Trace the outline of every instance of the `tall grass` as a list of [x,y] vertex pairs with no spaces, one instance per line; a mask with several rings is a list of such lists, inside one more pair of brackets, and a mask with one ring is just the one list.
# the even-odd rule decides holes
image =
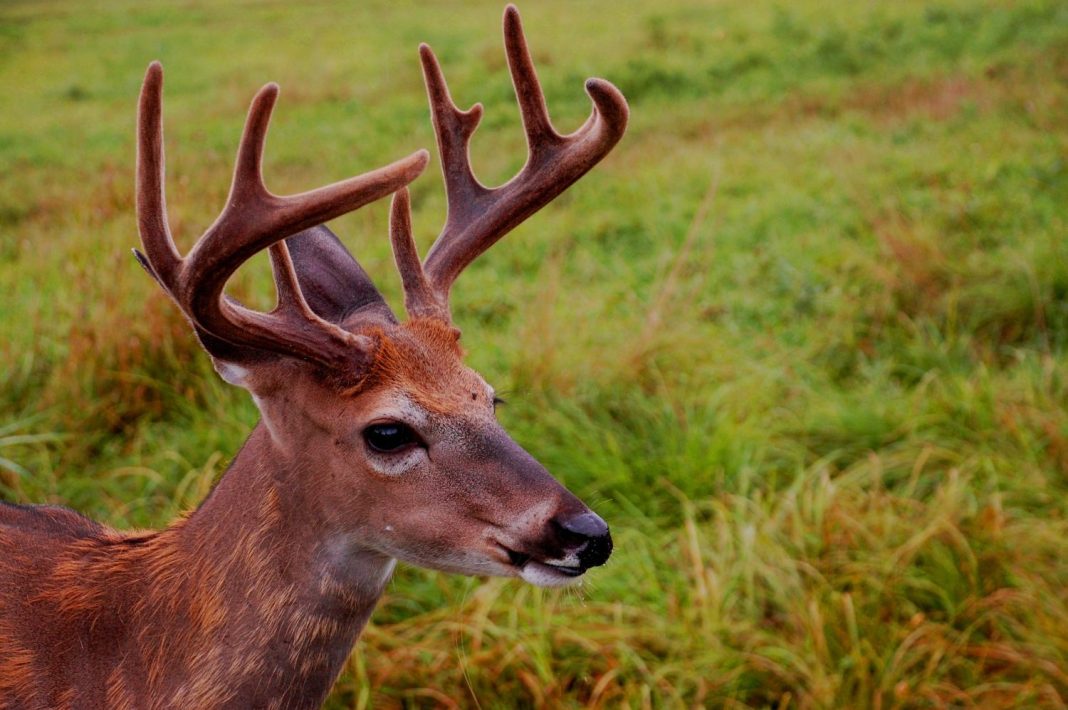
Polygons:
[[[520,7],[555,119],[563,127],[578,125],[587,110],[580,80],[593,73],[614,80],[632,101],[632,129],[605,164],[474,265],[457,288],[455,307],[473,363],[508,397],[500,416],[517,438],[611,522],[618,545],[610,563],[576,591],[547,592],[504,581],[463,579],[402,567],[345,669],[330,707],[1064,707],[1068,702],[1068,44],[1068,7],[1054,0],[864,3],[695,1],[565,3],[553,0]],[[484,101],[487,117],[473,144],[475,168],[488,183],[505,179],[522,163],[522,139],[501,54],[497,4],[111,3],[93,7],[57,0],[0,6],[0,362],[0,495],[11,501],[64,503],[117,525],[155,526],[204,497],[257,417],[250,401],[216,380],[181,319],[128,255],[135,238],[132,198],[134,101],[144,66],[156,57],[167,67],[168,198],[172,227],[186,246],[221,207],[245,104],[260,83],[277,79],[284,89],[267,150],[267,181],[282,193],[350,175],[432,143],[415,55],[418,40],[436,46],[460,104]],[[335,225],[393,302],[400,302],[387,245],[385,205],[374,205]],[[441,180],[430,174],[414,184],[415,222],[424,249],[444,215]],[[270,302],[268,270],[260,259],[235,286],[253,302]]]

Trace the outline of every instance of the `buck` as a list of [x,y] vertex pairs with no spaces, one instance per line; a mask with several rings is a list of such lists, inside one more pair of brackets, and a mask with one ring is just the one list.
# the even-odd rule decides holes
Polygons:
[[[412,237],[408,187],[429,162],[425,150],[356,177],[295,196],[277,197],[263,185],[260,162],[277,87],[270,83],[254,97],[241,140],[229,196],[222,213],[183,258],[171,238],[165,211],[161,66],[148,67],[138,106],[137,215],[143,250],[135,256],[186,316],[223,379],[250,392],[263,417],[213,491],[197,510],[158,532],[117,532],[61,507],[0,505],[0,708],[204,708],[317,707],[323,702],[398,561],[460,574],[512,576],[545,587],[565,585],[607,560],[612,548],[608,526],[506,434],[494,417],[495,390],[465,364],[449,308],[449,291],[461,271],[493,243],[553,199],[603,158],[622,136],[629,112],[618,89],[598,78],[585,83],[594,108],[587,122],[572,135],[558,135],[550,121],[515,7],[504,16],[505,47],[528,144],[528,162],[511,181],[493,190],[482,186],[471,171],[467,146],[482,113],[480,104],[461,112],[453,102],[435,55],[423,44],[420,55],[445,182],[448,208],[446,224],[422,263]],[[389,233],[404,292],[407,321],[399,323],[362,268],[323,223],[392,193]],[[277,289],[277,305],[269,314],[248,309],[223,292],[238,266],[268,248]]]

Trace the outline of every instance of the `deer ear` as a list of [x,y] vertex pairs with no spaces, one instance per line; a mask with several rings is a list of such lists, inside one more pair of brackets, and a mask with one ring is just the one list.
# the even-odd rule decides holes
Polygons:
[[229,384],[248,389],[247,377],[252,368],[271,359],[270,355],[252,348],[237,346],[211,335],[195,325],[194,330],[198,339],[211,358],[213,367],[223,380]]
[[396,319],[382,296],[370,278],[333,232],[322,224],[285,239],[297,276],[301,291],[307,303],[318,316],[332,323],[343,324],[358,312],[361,320],[374,319],[396,324]]
[[[241,365],[244,372],[246,366],[265,359],[266,353],[252,348],[235,345],[212,335],[192,322],[187,316],[187,320],[193,329],[198,340],[206,351],[211,357],[216,370],[220,373],[224,380],[231,384],[241,385],[222,371],[222,366],[227,363],[236,366]],[[143,253],[134,248],[133,253],[141,267],[156,281],[163,287],[164,292],[170,296],[170,292],[160,279]]]
[[[243,388],[255,394],[257,386],[272,382],[272,378],[260,376],[255,380],[259,385],[254,384],[253,375],[264,372],[263,366],[279,361],[277,356],[257,349],[234,345],[213,336],[194,326],[197,337],[210,356],[214,368],[223,380],[229,384]],[[363,355],[362,360],[356,367],[357,379],[361,379],[369,371],[378,342],[373,338],[365,335],[356,335],[352,346]]]

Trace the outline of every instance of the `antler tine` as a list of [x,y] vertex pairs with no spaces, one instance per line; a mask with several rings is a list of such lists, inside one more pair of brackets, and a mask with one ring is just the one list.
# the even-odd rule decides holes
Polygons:
[[448,320],[448,311],[446,306],[438,300],[425,275],[412,234],[410,206],[410,196],[407,188],[402,188],[394,194],[391,206],[390,221],[390,237],[395,261],[401,278],[405,300],[405,309],[413,317],[431,317]]
[[[254,97],[240,142],[229,196],[224,210],[184,258],[180,256],[167,228],[164,192],[162,127],[162,69],[157,62],[149,66],[141,96],[139,120],[138,202],[139,224],[146,255],[137,255],[193,323],[211,335],[237,346],[248,346],[311,360],[334,368],[364,358],[359,338],[315,315],[303,298],[288,251],[282,242],[287,237],[372,202],[408,184],[423,171],[429,156],[422,150],[385,167],[305,193],[284,197],[271,194],[263,184],[261,168],[266,132],[278,92],[277,86],[269,83]],[[278,293],[278,307],[268,315],[247,309],[223,294],[225,284],[239,266],[255,253],[273,245],[271,256]]]
[[542,155],[541,150],[544,146],[556,144],[563,139],[552,126],[543,92],[526,41],[518,11],[514,5],[508,5],[504,15],[504,34],[505,50],[514,89],[520,109],[521,118],[526,134],[529,154],[528,162],[537,163]]
[[469,142],[482,117],[483,107],[479,102],[466,111],[460,110],[452,98],[438,60],[429,46],[423,42],[420,46],[420,57],[444,176],[448,208],[447,223],[464,221],[479,200],[491,192],[476,179],[471,168],[469,156]]
[[509,4],[504,13],[505,48],[528,143],[528,160],[517,176],[496,189],[487,189],[476,180],[469,165],[468,142],[481,114],[479,105],[467,113],[458,111],[452,101],[435,57],[426,45],[421,46],[421,55],[446,186],[449,212],[444,227],[424,261],[425,274],[439,302],[447,306],[451,285],[465,267],[503,236],[556,197],[599,162],[617,144],[625,130],[629,114],[625,98],[611,83],[600,79],[588,79],[585,87],[594,107],[585,124],[572,134],[562,136],[553,128],[515,6]]
[[148,66],[139,100],[136,201],[139,230],[145,254],[135,251],[141,264],[169,291],[174,275],[182,261],[171,236],[166,217],[165,191],[164,186],[165,159],[162,132],[162,65],[156,60]]
[[313,322],[317,317],[307,303],[300,288],[295,268],[285,240],[272,244],[268,250],[274,281],[276,286],[277,302],[274,312],[292,312]]

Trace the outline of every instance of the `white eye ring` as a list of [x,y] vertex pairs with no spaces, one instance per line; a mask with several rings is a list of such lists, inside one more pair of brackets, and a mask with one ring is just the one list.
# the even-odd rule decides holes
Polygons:
[[368,455],[367,460],[372,470],[381,476],[393,478],[412,473],[427,460],[427,450],[421,446],[410,446],[404,449],[399,453],[380,453],[375,451],[368,445]]

